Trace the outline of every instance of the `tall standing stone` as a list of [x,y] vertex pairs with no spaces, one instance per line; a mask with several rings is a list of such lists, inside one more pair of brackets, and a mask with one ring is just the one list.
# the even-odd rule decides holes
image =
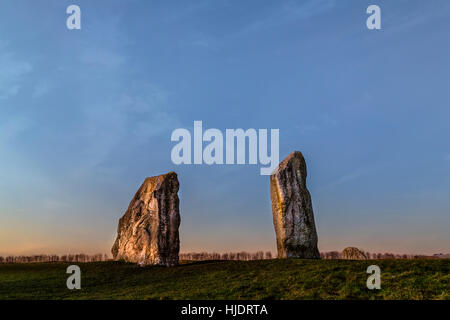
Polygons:
[[136,193],[123,217],[119,221],[117,238],[112,248],[112,253],[115,260],[123,260],[136,263],[142,266],[147,265],[154,265],[173,266],[178,264],[180,244],[179,239],[179,227],[180,223],[179,204],[179,199],[177,193],[179,189],[179,184],[176,172],[171,172],[163,175],[147,178]]
[[320,254],[317,247],[318,238],[315,226],[311,197],[306,185],[306,179],[307,173],[305,160],[301,152],[295,151],[282,161],[270,177],[270,184],[272,207],[273,219],[276,235],[277,242],[278,258],[299,258],[320,259]]

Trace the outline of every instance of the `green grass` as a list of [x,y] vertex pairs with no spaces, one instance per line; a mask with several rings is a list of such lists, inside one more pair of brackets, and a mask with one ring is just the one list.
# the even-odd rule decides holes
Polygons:
[[[450,299],[450,259],[422,260],[381,260],[359,261],[327,260],[275,259],[256,261],[222,261],[194,262],[184,263],[174,268],[154,267],[141,268],[135,265],[121,262],[79,263],[82,273],[82,290],[67,290],[66,285],[68,263],[0,264],[0,299],[258,299]],[[377,264],[381,269],[381,290],[368,290],[366,286],[367,275],[366,268],[372,264]]]

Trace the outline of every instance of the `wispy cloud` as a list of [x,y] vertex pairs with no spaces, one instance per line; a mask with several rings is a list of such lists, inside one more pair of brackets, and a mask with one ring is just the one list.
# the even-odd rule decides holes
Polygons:
[[260,18],[252,21],[239,32],[239,35],[242,35],[258,31],[277,26],[278,25],[304,20],[323,13],[335,7],[336,1],[334,0],[309,0],[304,2],[292,1],[284,2],[273,10],[268,10],[267,14]]
[[125,58],[119,54],[113,52],[109,50],[95,49],[91,49],[83,52],[80,57],[81,62],[88,64],[95,65],[103,67],[111,68],[115,68],[119,67],[125,63]]
[[51,87],[49,83],[45,81],[41,81],[37,83],[33,91],[32,96],[34,98],[38,98],[43,96],[50,92]]
[[21,87],[23,77],[32,71],[32,65],[26,61],[22,61],[16,58],[14,54],[10,52],[0,53],[0,99],[6,99],[16,95],[19,91]]
[[83,139],[86,143],[84,148],[85,167],[94,167],[106,159],[113,149],[126,141],[127,144],[137,145],[148,143],[149,139],[163,134],[179,125],[178,117],[166,111],[169,94],[166,90],[156,86],[147,84],[148,85],[138,85],[137,87],[113,96],[111,101],[111,98],[100,105],[89,106],[84,109],[84,118]]
[[199,39],[194,41],[193,40],[192,45],[200,47],[202,47],[206,48],[210,46],[209,42],[205,40],[201,39]]
[[319,132],[323,130],[325,130],[331,127],[335,127],[337,125],[337,121],[334,118],[327,114],[321,114],[316,120],[314,123],[303,123],[295,126],[295,130],[293,131],[297,134],[299,132],[302,134],[310,134]]
[[304,125],[297,125],[296,127],[301,134],[305,134],[312,133],[320,131],[320,127],[318,125],[312,124],[308,124]]
[[331,188],[356,180],[357,180],[366,175],[371,173],[374,169],[376,167],[372,166],[364,166],[351,171],[332,181],[325,185],[320,189],[324,189]]
[[204,0],[202,1],[195,1],[188,2],[178,3],[173,7],[169,6],[170,9],[166,11],[162,14],[159,17],[163,23],[173,23],[180,20],[194,15],[207,8],[211,5],[211,1]]
[[16,117],[10,117],[0,122],[0,146],[4,147],[8,143],[17,137],[17,136],[31,128],[32,122],[29,118],[14,116]]
[[[403,11],[390,14],[389,11],[384,15],[383,21],[386,21],[386,26],[390,26],[385,29],[392,33],[396,32],[407,31],[423,24],[431,22],[434,23],[437,18],[442,18],[446,19],[450,11],[450,3],[440,4],[439,6],[439,10],[436,10],[437,8],[433,2],[429,2],[420,5],[420,10],[414,10],[407,14]],[[408,6],[410,1],[402,1],[404,2],[403,6]]]

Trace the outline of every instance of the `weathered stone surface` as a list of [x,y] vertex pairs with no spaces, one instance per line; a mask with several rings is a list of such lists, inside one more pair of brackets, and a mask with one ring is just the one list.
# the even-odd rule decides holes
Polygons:
[[119,221],[117,238],[112,248],[112,252],[114,259],[137,263],[142,266],[147,265],[154,265],[173,266],[178,264],[180,243],[179,240],[179,227],[180,223],[179,204],[179,199],[177,193],[179,189],[179,184],[176,172],[171,172],[163,175],[147,178],[135,195],[123,217]]
[[367,260],[367,258],[364,252],[361,250],[357,248],[353,247],[348,247],[344,249],[341,254],[341,259],[352,260]]
[[278,258],[299,258],[320,259],[320,254],[317,247],[318,238],[315,226],[311,197],[306,185],[306,178],[307,174],[305,161],[301,152],[295,151],[282,161],[270,177],[270,185],[273,219],[277,241]]

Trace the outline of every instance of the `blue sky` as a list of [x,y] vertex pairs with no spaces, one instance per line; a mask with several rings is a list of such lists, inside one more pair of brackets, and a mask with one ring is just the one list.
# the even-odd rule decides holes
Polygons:
[[[272,223],[268,177],[259,175],[259,168],[253,165],[215,166],[174,166],[170,160],[171,132],[177,128],[192,128],[194,120],[202,120],[204,128],[280,128],[280,159],[296,149],[303,152],[308,164],[308,185],[313,199],[320,251],[339,250],[351,245],[377,252],[418,253],[450,252],[450,144],[449,140],[450,100],[450,3],[446,1],[224,1],[83,1],[3,1],[0,5],[0,254],[60,253],[75,252],[109,252],[116,235],[117,222],[145,177],[175,170],[181,180],[181,251],[236,251],[275,250],[275,235]],[[69,4],[79,4],[82,12],[82,30],[67,30],[65,9]],[[382,30],[370,31],[366,28],[366,7],[377,3],[382,9]]]

